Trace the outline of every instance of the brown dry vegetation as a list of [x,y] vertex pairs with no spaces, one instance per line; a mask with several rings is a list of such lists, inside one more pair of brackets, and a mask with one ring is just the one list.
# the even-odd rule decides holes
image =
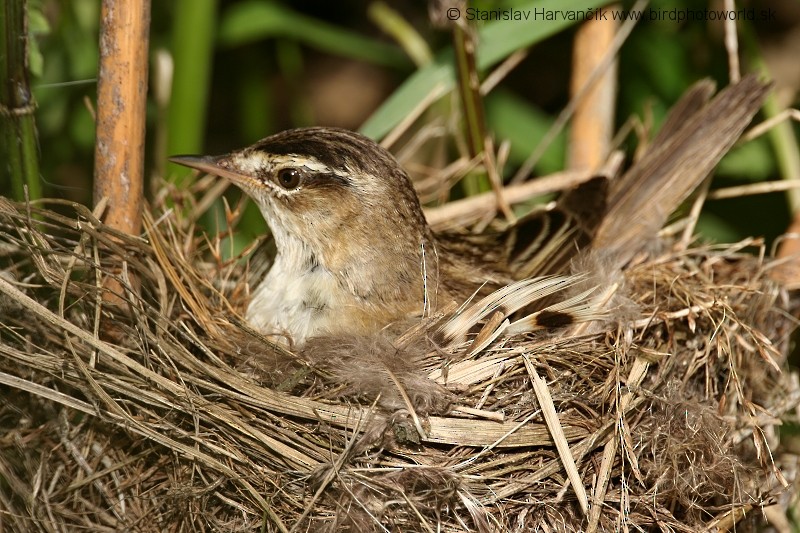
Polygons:
[[[762,507],[786,505],[794,493],[796,456],[781,447],[780,418],[792,415],[800,401],[800,389],[785,360],[793,324],[787,294],[766,277],[770,266],[756,242],[682,250],[665,240],[627,267],[607,318],[582,329],[501,339],[472,354],[469,343],[435,347],[429,339],[435,317],[398,339],[388,334],[371,339],[339,339],[292,354],[249,330],[238,315],[247,292],[243,261],[222,261],[219,240],[194,235],[190,208],[203,191],[165,191],[176,209],[161,204],[148,210],[145,239],[112,231],[81,205],[0,203],[3,273],[0,283],[0,378],[6,400],[0,409],[0,464],[2,521],[15,531],[335,531],[600,531],[621,530],[699,531],[709,529],[747,531],[763,521]],[[105,303],[100,293],[106,275],[117,275],[123,288],[135,276],[142,290],[126,292],[127,310]],[[557,413],[558,432],[544,422],[543,409]],[[568,460],[553,444],[568,444]]]

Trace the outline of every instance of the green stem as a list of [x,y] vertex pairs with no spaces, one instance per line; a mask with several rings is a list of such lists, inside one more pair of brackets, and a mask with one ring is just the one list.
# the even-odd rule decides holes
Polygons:
[[[475,52],[476,46],[474,29],[467,26],[465,21],[464,25],[456,23],[453,28],[454,49],[455,53],[457,84],[461,99],[469,154],[472,159],[485,151],[484,142],[486,135],[486,128],[482,97],[480,93],[480,82],[476,64]],[[486,175],[482,173],[470,173],[464,179],[463,183],[465,195],[470,196],[490,190],[490,186]]]
[[7,174],[12,184],[14,197],[21,200],[25,198],[24,188],[27,184],[28,197],[32,199],[41,197],[36,131],[34,115],[35,105],[30,89],[28,73],[28,61],[27,2],[23,0],[0,0],[0,79],[5,80],[0,83],[0,155],[5,164],[0,165],[0,173]]
[[[768,134],[776,154],[776,161],[783,179],[790,180],[800,180],[800,152],[798,140],[794,132],[792,123],[787,119],[771,128]],[[777,115],[783,111],[779,106],[774,92],[769,95],[765,101],[763,110],[768,119]],[[788,202],[792,213],[800,213],[800,192],[797,188],[787,191]]]
[[[800,179],[800,147],[791,122],[786,120],[771,128],[767,134],[775,153],[776,161],[781,177],[786,180],[795,180]],[[762,56],[753,30],[749,25],[745,25],[742,29],[740,40],[753,69],[768,79],[773,79],[767,65]],[[764,102],[763,112],[766,119],[771,119],[785,110],[780,106],[774,91],[770,91]],[[787,190],[787,201],[791,213],[796,214],[800,211],[800,189]]]
[[433,55],[427,43],[411,24],[403,18],[401,14],[390,7],[382,1],[377,1],[370,4],[368,10],[368,17],[386,33],[393,37],[419,68],[429,65],[432,61]]
[[[212,66],[217,10],[217,0],[177,0],[175,7],[175,22],[173,40],[174,77],[168,118],[167,149],[168,155],[202,152],[205,128],[209,81]],[[188,169],[170,164],[170,174],[177,179],[183,178],[189,174]]]

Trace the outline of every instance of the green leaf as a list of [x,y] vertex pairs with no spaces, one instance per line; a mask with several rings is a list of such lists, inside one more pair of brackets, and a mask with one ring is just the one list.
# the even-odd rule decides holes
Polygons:
[[736,242],[743,237],[740,232],[727,221],[709,212],[703,212],[700,216],[697,225],[696,233],[700,234],[707,240],[720,243],[731,242]]
[[763,181],[778,173],[776,162],[767,138],[762,137],[732,149],[721,161],[717,170],[718,175],[748,182]]
[[[530,46],[576,23],[564,14],[580,11],[586,11],[606,3],[604,0],[538,0],[520,5],[514,9],[530,15],[528,21],[495,21],[487,23],[478,29],[477,67],[482,70],[486,69],[498,63],[516,51]],[[455,85],[452,49],[448,48],[437,55],[433,63],[412,75],[367,121],[360,130],[363,134],[374,139],[380,139],[410,114],[419,103],[435,91],[451,91]],[[553,20],[534,20],[534,18],[546,18],[536,13],[553,15]]]
[[408,65],[409,61],[400,50],[395,46],[364,37],[356,33],[299,13],[271,0],[250,0],[232,5],[223,15],[219,35],[220,43],[227,46],[235,46],[262,39],[273,38],[289,38],[326,52],[379,65],[396,67]]
[[[507,139],[511,142],[510,159],[511,165],[519,165],[524,162],[549,130],[553,121],[550,116],[536,109],[530,104],[512,93],[499,88],[485,99],[485,103],[488,122],[491,131],[495,132],[498,143]],[[555,172],[563,168],[566,139],[562,132],[555,140],[540,159],[536,166],[537,172],[543,174]]]
[[41,78],[43,70],[43,57],[37,40],[37,36],[42,35],[46,35],[50,33],[50,27],[46,18],[39,8],[31,6],[28,11],[29,49],[28,47],[29,61],[29,70],[34,77]]

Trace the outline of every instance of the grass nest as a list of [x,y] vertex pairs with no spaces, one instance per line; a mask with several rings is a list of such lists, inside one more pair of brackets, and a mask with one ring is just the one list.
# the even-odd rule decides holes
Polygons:
[[766,276],[771,264],[757,240],[732,245],[683,248],[664,241],[630,263],[617,293],[623,303],[604,320],[570,329],[497,339],[476,351],[471,340],[443,348],[430,342],[433,317],[399,333],[314,343],[296,354],[253,332],[239,316],[257,265],[223,257],[224,236],[197,236],[193,216],[206,203],[189,192],[166,191],[145,216],[144,238],[117,233],[84,206],[56,201],[16,204],[0,199],[0,471],[0,528],[15,531],[649,531],[745,531],[760,527],[766,515],[778,523],[794,493],[796,456],[781,442],[780,425],[800,404],[800,388],[786,361],[794,321],[788,294]]

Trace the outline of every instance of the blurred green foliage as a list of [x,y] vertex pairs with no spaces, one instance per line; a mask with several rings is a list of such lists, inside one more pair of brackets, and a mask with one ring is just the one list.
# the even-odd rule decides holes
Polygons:
[[219,44],[228,48],[270,39],[289,40],[312,47],[317,50],[351,59],[393,68],[408,66],[408,60],[396,46],[364,36],[351,30],[303,14],[277,1],[265,0],[247,0],[231,5],[221,20],[219,30]]
[[[430,25],[426,3],[385,2],[408,22],[433,51],[433,62],[418,69],[400,46],[367,16],[369,3],[272,0],[180,0],[173,2],[152,2],[151,50],[170,50],[174,58],[174,89],[168,110],[154,102],[148,111],[150,146],[160,137],[168,138],[164,152],[220,153],[242,146],[283,128],[320,123],[350,127],[379,138],[407,116],[438,83],[452,88],[451,34]],[[38,43],[31,55],[45,194],[90,203],[94,132],[91,106],[95,98],[99,4],[97,0],[37,0],[31,3],[30,30]],[[508,139],[512,145],[505,175],[510,176],[533,149],[566,103],[573,24],[565,20],[528,23],[497,21],[478,23],[479,41],[478,59],[483,76],[515,50],[529,49],[529,56],[484,100],[487,122],[498,141]],[[634,115],[654,131],[670,106],[693,81],[709,76],[726,84],[727,64],[720,24],[645,20],[638,24],[619,54],[618,126]],[[788,218],[785,195],[775,193],[761,198],[710,202],[702,228],[719,240],[761,234],[773,237],[785,229]],[[780,178],[771,142],[764,137],[733,151],[721,164],[715,186]],[[598,0],[475,0],[469,5],[485,9],[588,9],[603,3]],[[538,175],[562,169],[566,140],[562,134],[534,169]],[[423,115],[423,121],[451,124],[455,106],[444,102]],[[695,9],[710,7],[694,0],[656,0],[648,9]],[[151,149],[149,166],[174,175],[177,168],[164,165],[164,153]],[[265,226],[251,208],[242,227],[256,234]],[[753,33],[769,30],[743,20],[742,27]],[[629,152],[638,144],[634,134],[623,140]],[[759,56],[757,45],[744,49],[744,58]],[[759,216],[742,217],[740,210],[749,208],[758,210]],[[7,184],[0,184],[0,194],[10,194]],[[151,83],[165,78],[151,75]]]

